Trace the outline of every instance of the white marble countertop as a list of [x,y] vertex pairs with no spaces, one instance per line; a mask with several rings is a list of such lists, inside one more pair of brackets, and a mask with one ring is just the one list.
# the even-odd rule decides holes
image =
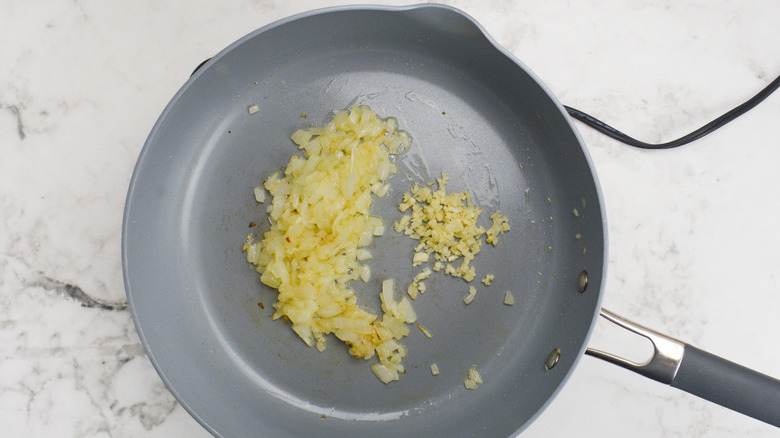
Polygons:
[[[160,1],[3,2],[0,6],[0,338],[0,423],[3,436],[80,437],[195,437],[208,435],[169,394],[145,355],[126,306],[120,260],[120,233],[126,190],[138,154],[156,118],[196,65],[253,29],[294,13],[334,4],[324,0]],[[599,173],[609,222],[609,271],[603,303],[610,309],[707,350],[776,377],[780,376],[780,273],[779,197],[771,189],[780,187],[780,95],[773,95],[751,112],[717,132],[687,147],[666,151],[637,151],[578,125]],[[647,141],[668,140],[687,133],[747,99],[780,74],[780,3],[773,0],[738,2],[719,0],[674,1],[656,0],[557,2],[452,0],[448,2],[475,17],[495,39],[535,71],[562,102],[602,118],[623,131]],[[554,402],[522,436],[679,437],[779,436],[778,429],[586,356]],[[590,345],[623,348],[627,336],[604,321],[598,323]]]

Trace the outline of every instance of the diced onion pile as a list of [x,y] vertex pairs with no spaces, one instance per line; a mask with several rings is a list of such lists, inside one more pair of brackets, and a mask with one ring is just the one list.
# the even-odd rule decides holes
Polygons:
[[[383,313],[381,317],[359,308],[355,293],[348,283],[356,278],[368,282],[371,273],[369,267],[359,263],[372,258],[366,247],[374,236],[382,235],[385,227],[381,218],[370,215],[372,194],[382,198],[389,190],[388,177],[398,171],[390,156],[410,147],[410,136],[399,130],[395,118],[381,119],[367,105],[338,112],[325,127],[297,131],[290,137],[303,152],[303,157],[293,155],[283,172],[274,173],[263,182],[272,199],[267,209],[272,225],[259,242],[250,235],[244,247],[248,262],[255,265],[263,283],[279,291],[272,318],[289,320],[295,333],[308,345],[324,351],[326,335],[331,333],[350,346],[349,353],[357,357],[367,359],[377,356],[379,362],[371,367],[375,375],[385,383],[396,380],[404,369],[400,362],[407,350],[398,341],[410,332],[404,324],[416,322],[416,316],[408,298],[395,299],[392,280],[384,281],[380,295]],[[260,202],[265,198],[255,190],[255,197]]]

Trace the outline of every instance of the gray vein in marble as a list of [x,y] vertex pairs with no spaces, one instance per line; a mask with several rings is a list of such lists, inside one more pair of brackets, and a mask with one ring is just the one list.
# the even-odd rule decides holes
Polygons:
[[112,311],[122,311],[127,309],[127,301],[123,300],[115,302],[106,301],[94,298],[83,291],[79,286],[71,284],[51,278],[45,275],[41,274],[39,278],[29,283],[29,286],[34,286],[43,288],[43,289],[52,291],[61,296],[72,299],[81,304],[82,307],[95,308]]
[[10,111],[14,117],[16,121],[17,127],[17,135],[19,136],[20,140],[24,140],[26,136],[24,124],[21,115],[21,111],[19,106],[14,104],[9,105],[5,104],[0,105],[0,108],[6,109]]

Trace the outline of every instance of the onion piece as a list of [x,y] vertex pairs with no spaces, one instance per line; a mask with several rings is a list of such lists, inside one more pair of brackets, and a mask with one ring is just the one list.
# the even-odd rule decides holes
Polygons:
[[429,258],[429,254],[424,252],[418,252],[414,254],[412,262],[412,266],[417,266],[423,263],[428,262]]
[[355,256],[358,261],[365,261],[373,259],[373,255],[372,254],[369,250],[362,248],[358,248],[356,251]]
[[504,299],[504,304],[509,306],[513,306],[515,303],[514,295],[509,291],[506,291]]
[[472,380],[478,384],[482,384],[483,382],[481,376],[475,367],[470,367],[468,370],[468,377],[471,381]]
[[262,187],[256,187],[253,189],[253,193],[255,198],[258,203],[264,203],[265,201],[266,195],[265,197],[265,192]]
[[399,380],[398,372],[393,369],[390,369],[386,364],[377,363],[371,366],[371,370],[379,380],[386,384],[390,382],[395,380]]
[[464,303],[468,305],[469,304],[474,301],[477,291],[475,287],[471,286],[470,285],[468,292],[468,294],[463,298]]
[[416,323],[417,326],[424,335],[428,338],[432,338],[432,335],[430,331],[419,323]]
[[474,366],[473,366],[468,369],[467,373],[467,377],[464,381],[464,385],[467,389],[472,390],[476,390],[483,382],[482,378],[480,374]]

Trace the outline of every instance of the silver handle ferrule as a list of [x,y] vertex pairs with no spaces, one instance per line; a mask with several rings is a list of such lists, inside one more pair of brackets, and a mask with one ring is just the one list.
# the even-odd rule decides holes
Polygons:
[[595,349],[587,348],[585,353],[632,371],[665,384],[670,384],[677,374],[685,351],[685,343],[626,319],[606,309],[601,309],[600,316],[619,326],[650,340],[654,349],[652,357],[643,363],[638,363],[607,352]]

